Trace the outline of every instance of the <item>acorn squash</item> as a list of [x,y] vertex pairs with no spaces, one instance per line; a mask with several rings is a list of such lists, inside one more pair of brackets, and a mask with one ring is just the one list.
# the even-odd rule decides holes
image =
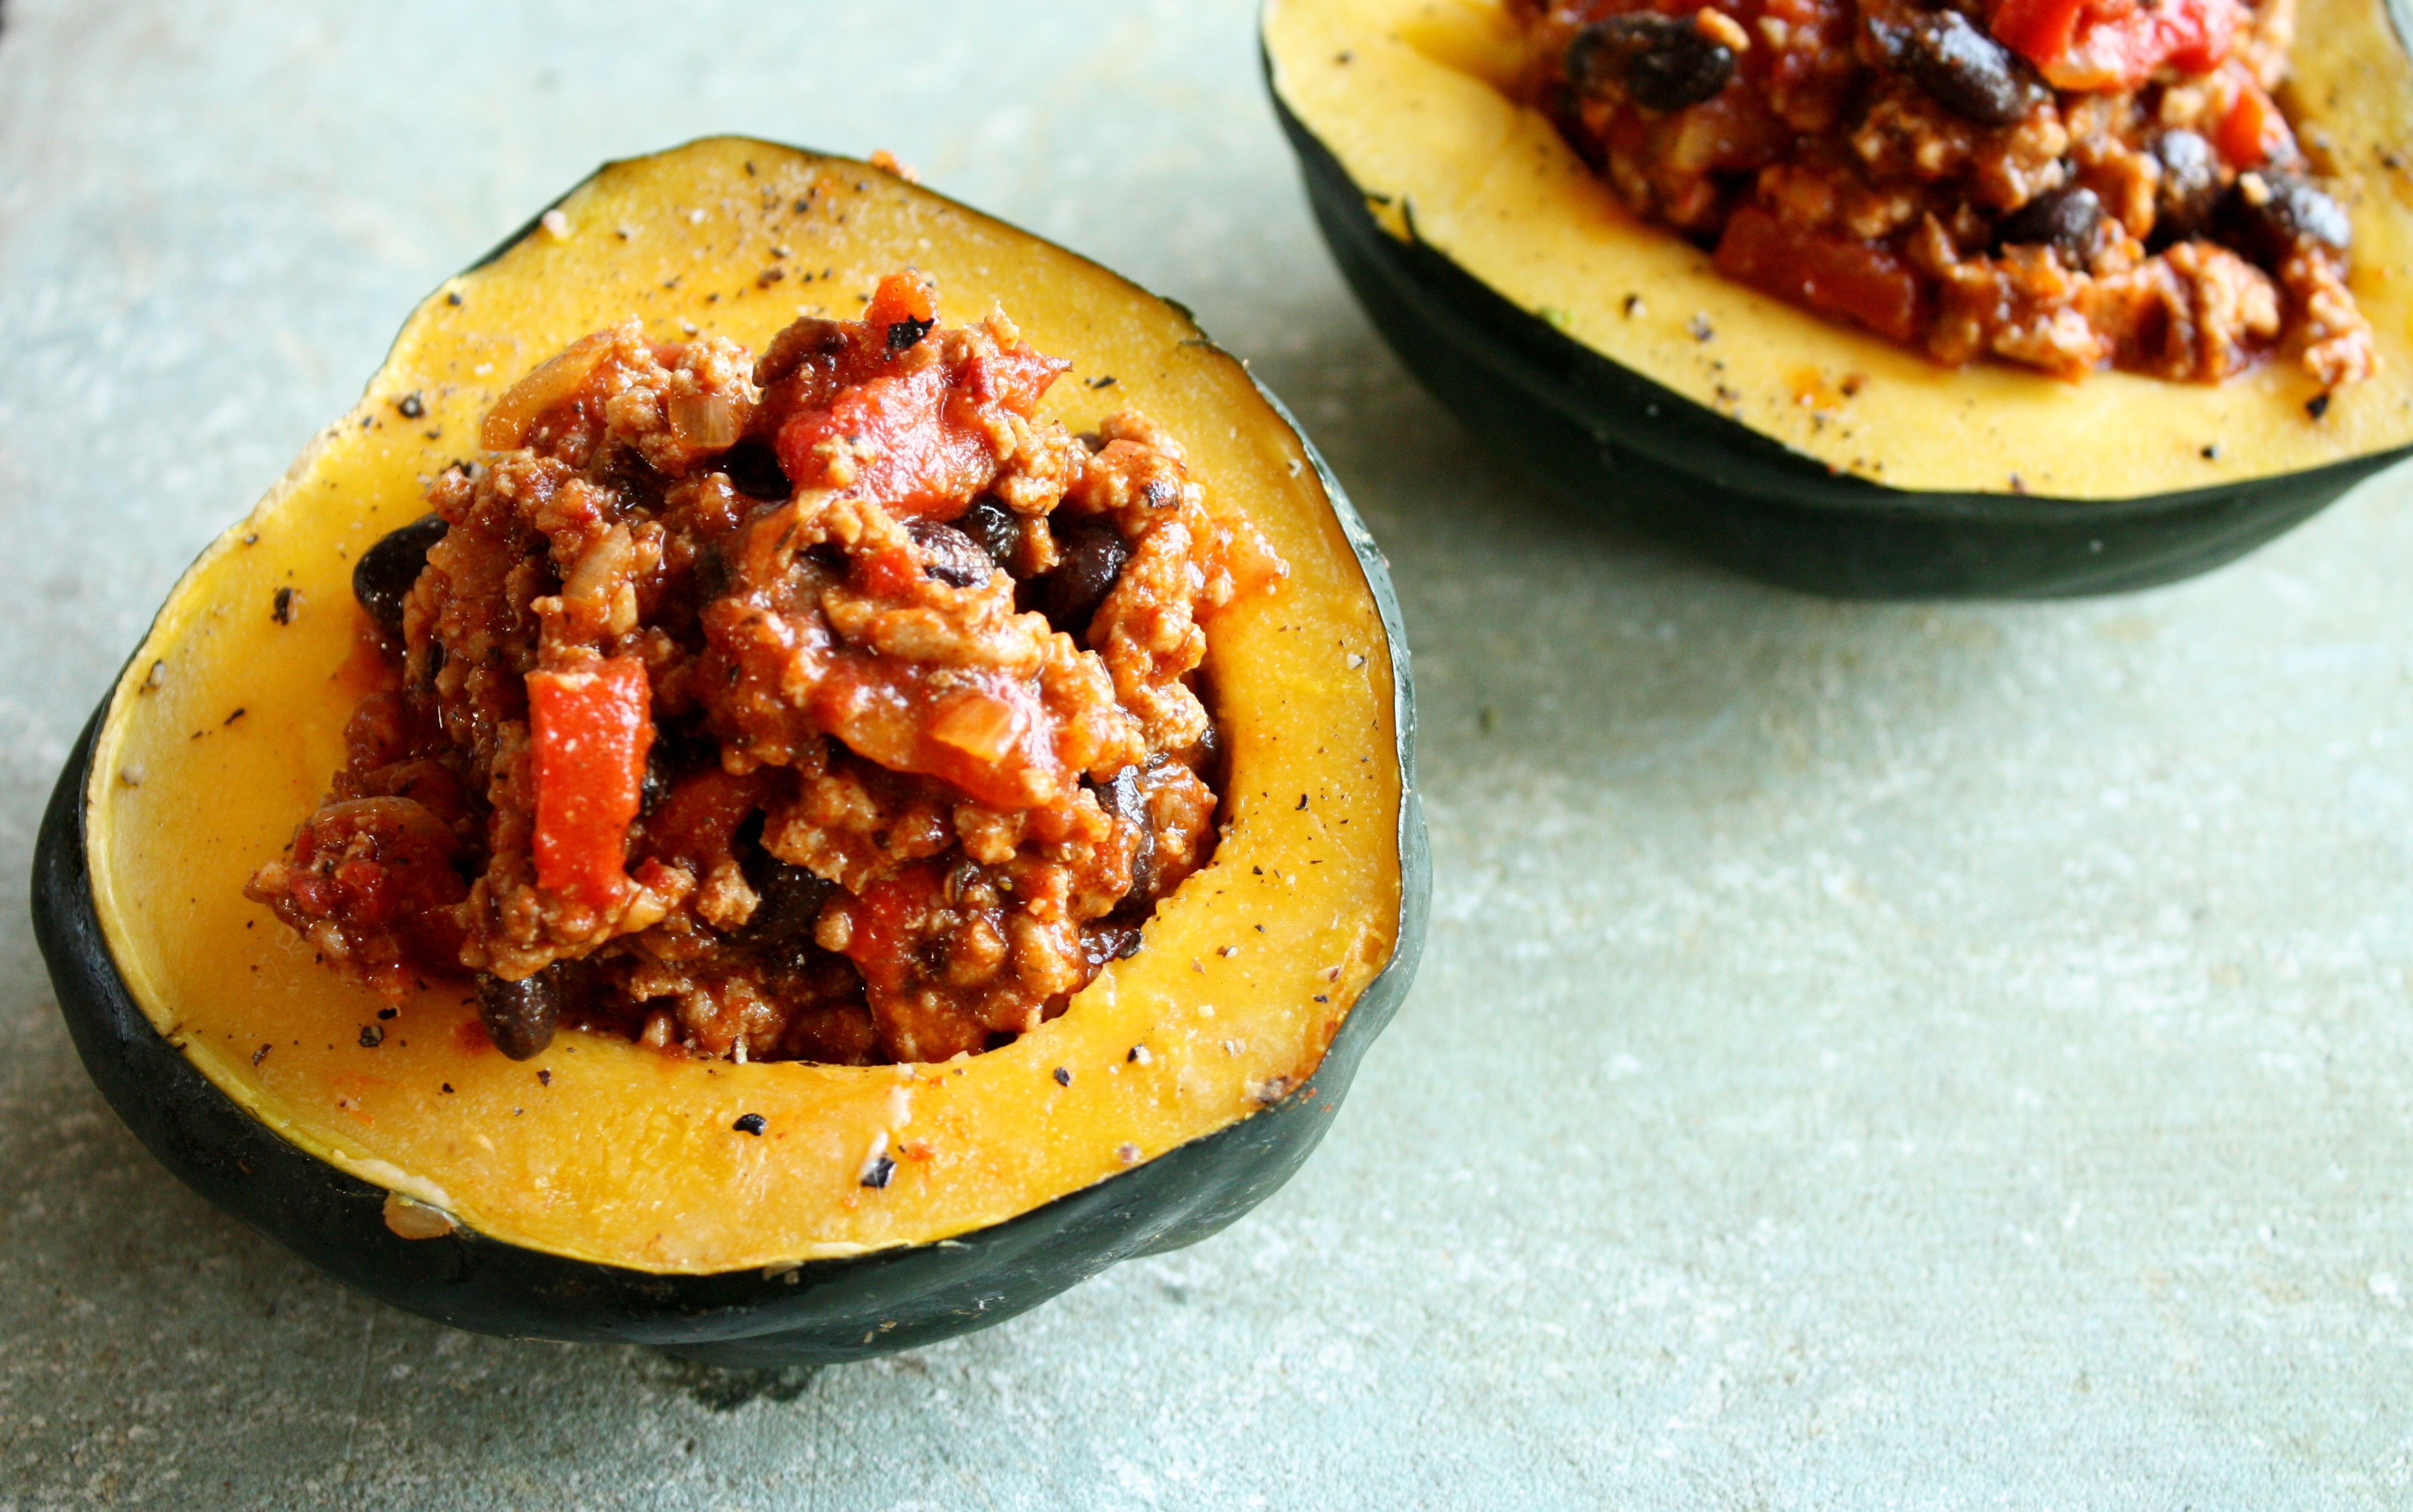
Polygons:
[[[1429,886],[1412,769],[1408,666],[1385,567],[1333,479],[1276,402],[1175,306],[1069,253],[866,164],[759,141],[719,139],[605,167],[413,313],[363,398],[179,583],[62,775],[37,845],[35,919],[62,1007],[93,1078],[155,1154],[201,1193],[348,1282],[396,1306],[468,1329],[552,1339],[640,1341],[725,1364],[813,1363],[910,1347],[1009,1317],[1118,1259],[1213,1234],[1281,1184],[1322,1136],[1358,1060],[1409,986]],[[1207,489],[1240,505],[1292,567],[1281,586],[1217,616],[1207,659],[1230,759],[1218,851],[1149,920],[1138,953],[1109,964],[1062,1015],[991,1052],[935,1064],[868,1067],[698,1060],[603,1034],[564,1030],[533,1063],[508,1060],[486,1041],[468,991],[440,981],[381,1019],[382,1001],[315,966],[308,948],[242,896],[248,869],[278,850],[334,770],[362,664],[349,574],[363,549],[422,512],[426,480],[478,447],[480,416],[537,359],[633,311],[659,338],[711,330],[757,347],[801,311],[853,318],[878,274],[910,263],[934,277],[958,310],[1002,304],[1034,344],[1076,364],[1045,407],[1076,425],[1135,404],[1181,436]]]
[[2101,372],[2076,385],[1998,363],[1955,370],[1727,281],[1691,243],[1631,217],[1541,115],[1508,97],[1520,49],[1497,0],[1267,0],[1261,22],[1265,66],[1281,119],[1299,156],[1313,212],[1345,276],[1407,366],[1482,438],[1567,496],[1734,570],[1777,584],[1848,596],[2038,596],[2128,589],[2203,571],[2282,532],[2413,449],[2413,66],[2381,0],[2302,0],[2289,105],[2300,135],[2354,219],[2354,294],[2376,330],[2383,371],[2323,401],[2307,377],[2275,363],[2212,387]]

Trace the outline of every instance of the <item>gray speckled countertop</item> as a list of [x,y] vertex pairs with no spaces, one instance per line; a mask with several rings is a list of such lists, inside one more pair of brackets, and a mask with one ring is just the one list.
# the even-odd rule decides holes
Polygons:
[[[1248,3],[978,4],[634,5],[8,0],[0,42],[0,1512],[100,1505],[290,1508],[1693,1507],[2381,1508],[2413,1501],[2413,743],[2412,476],[2386,477],[2252,559],[2192,585],[2110,601],[1991,607],[1835,605],[1699,571],[1532,497],[1405,378],[1330,270],[1260,89]],[[121,1130],[78,1068],[24,924],[32,825],[74,732],[181,566],[351,399],[414,300],[599,161],[722,129],[903,156],[933,183],[1177,294],[1297,408],[1394,558],[1416,655],[1438,893],[1423,978],[1315,1162],[1258,1214],[1192,1252],[1123,1267],[1021,1320],[915,1355],[814,1374],[720,1375],[633,1350],[572,1349],[462,1336],[354,1298],[186,1193]]]

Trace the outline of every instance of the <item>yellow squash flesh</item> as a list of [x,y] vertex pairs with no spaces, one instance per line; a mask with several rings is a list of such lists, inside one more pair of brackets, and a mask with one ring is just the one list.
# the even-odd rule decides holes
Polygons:
[[[120,971],[145,1012],[213,1083],[288,1139],[333,1164],[515,1245],[653,1272],[710,1273],[939,1240],[1008,1219],[1248,1116],[1265,1096],[1310,1076],[1351,1003],[1393,953],[1400,900],[1399,785],[1390,660],[1376,603],[1300,442],[1233,359],[1207,344],[1181,312],[1089,262],[859,163],[725,138],[606,168],[498,258],[452,281],[413,314],[357,409],[321,435],[248,518],[212,546],[179,585],[115,691],[96,753],[87,813],[95,905]],[[581,334],[635,314],[658,340],[703,330],[761,347],[799,312],[853,318],[880,274],[910,263],[934,276],[950,324],[1003,307],[1038,348],[1074,362],[1046,408],[1078,429],[1129,405],[1168,424],[1212,498],[1246,511],[1292,567],[1286,583],[1213,621],[1208,661],[1231,748],[1230,827],[1212,862],[1162,905],[1136,956],[1112,964],[1063,1015],[1005,1048],[948,1064],[870,1069],[699,1061],[606,1037],[565,1031],[537,1060],[515,1064],[485,1045],[464,987],[436,986],[380,1025],[377,998],[341,984],[241,888],[326,790],[359,678],[351,565],[381,535],[422,513],[425,481],[453,459],[477,457],[480,416],[514,379]],[[884,1191],[858,1184],[865,1159],[883,1136],[897,1168]],[[766,1120],[762,1138],[731,1129],[749,1112]]]

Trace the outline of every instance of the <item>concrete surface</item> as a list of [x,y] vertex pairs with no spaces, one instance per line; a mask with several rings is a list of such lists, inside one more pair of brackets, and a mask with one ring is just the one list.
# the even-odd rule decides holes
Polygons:
[[[2108,602],[1969,608],[1837,606],[1727,581],[1533,500],[1405,378],[1329,270],[1259,89],[1248,3],[730,5],[409,4],[9,0],[0,47],[0,1507],[538,1508],[1041,1507],[2379,1508],[2413,1502],[2413,657],[2407,475],[2383,480],[2250,561],[2189,586]],[[70,1052],[23,922],[31,826],[72,734],[181,565],[350,399],[415,298],[599,160],[725,128],[907,157],[937,185],[1068,242],[1192,303],[1303,415],[1395,558],[1416,653],[1439,892],[1424,978],[1314,1164],[1261,1213],[1195,1251],[1122,1268],[1018,1322],[915,1356],[816,1374],[715,1375],[633,1350],[572,1350],[456,1335],[352,1297],[204,1206],[160,1172],[100,1104]]]

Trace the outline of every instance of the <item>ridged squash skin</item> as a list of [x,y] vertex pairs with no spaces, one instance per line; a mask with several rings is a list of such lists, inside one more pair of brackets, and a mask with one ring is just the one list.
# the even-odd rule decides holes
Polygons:
[[[1080,259],[867,165],[755,141],[717,139],[604,168],[416,312],[358,408],[321,436],[277,488],[188,571],[67,762],[37,839],[33,916],[64,1015],[93,1080],[146,1147],[193,1189],[339,1279],[404,1310],[481,1333],[647,1343],[722,1365],[819,1364],[913,1347],[1011,1317],[1118,1260],[1210,1236],[1280,1187],[1321,1139],[1363,1054],[1408,991],[1426,925],[1429,864],[1413,778],[1413,711],[1405,648],[1385,564],[1329,473],[1277,403],[1175,307]],[[1161,906],[1135,957],[1111,965],[1065,1015],[1000,1050],[940,1066],[860,1068],[694,1062],[604,1036],[565,1032],[537,1063],[509,1063],[481,1042],[460,989],[438,984],[389,1022],[239,893],[242,878],[307,810],[333,767],[358,667],[355,615],[343,586],[357,551],[417,512],[423,479],[473,438],[482,408],[537,357],[633,311],[662,337],[693,324],[759,345],[802,307],[851,318],[876,274],[910,261],[935,274],[951,322],[1003,305],[1037,347],[1075,362],[1047,408],[1079,423],[1131,403],[1190,441],[1194,474],[1265,528],[1293,568],[1280,590],[1211,623],[1208,660],[1233,759],[1216,858]],[[919,1150],[879,1190],[856,1178],[869,1137]],[[767,1115],[762,1137],[732,1129],[738,1111]]]
[[2382,374],[2319,403],[2313,381],[2281,362],[2212,387],[2106,372],[2075,386],[2002,363],[1954,370],[1726,281],[1690,243],[1631,217],[1540,116],[1506,96],[1517,47],[1497,0],[1266,0],[1260,24],[1267,82],[1325,241],[1372,320],[1416,377],[1484,441],[1561,495],[1738,572],[1786,586],[1843,597],[2038,597],[2121,591],[2180,579],[2225,563],[2298,524],[2413,450],[2413,68],[2383,0],[2302,0],[2289,105],[2355,222],[2353,287],[2378,336]]

